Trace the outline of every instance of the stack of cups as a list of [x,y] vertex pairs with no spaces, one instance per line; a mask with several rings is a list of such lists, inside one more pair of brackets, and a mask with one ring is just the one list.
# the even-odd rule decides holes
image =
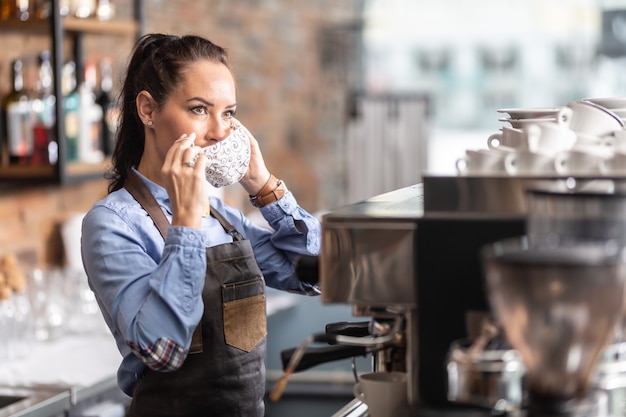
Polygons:
[[462,175],[486,175],[501,174],[513,176],[589,176],[626,174],[626,133],[623,120],[610,110],[588,101],[576,101],[555,111],[554,117],[526,119],[502,119],[510,122],[511,126],[504,126],[500,132],[490,135],[487,141],[488,149],[466,151],[466,155],[457,161],[457,171]]
[[557,155],[555,161],[557,172],[562,175],[596,175],[605,173],[605,167],[613,156],[612,137],[613,132],[624,129],[623,122],[614,114],[606,109],[587,101],[570,102],[563,110],[563,116],[568,122],[569,128],[576,133],[576,140],[572,148]]
[[[626,175],[626,131],[623,129],[619,129],[604,137],[605,141],[613,148],[613,156],[602,165],[601,169],[604,174],[614,176],[622,176]],[[610,97],[606,98],[586,98],[584,101],[593,103],[610,111],[616,116],[621,119],[622,123],[626,124],[626,97]]]
[[520,135],[521,139],[515,151],[506,159],[506,167],[508,175],[553,175],[557,173],[555,159],[558,154],[572,147],[576,139],[575,133],[564,123],[549,121],[541,123],[531,124],[523,128]]

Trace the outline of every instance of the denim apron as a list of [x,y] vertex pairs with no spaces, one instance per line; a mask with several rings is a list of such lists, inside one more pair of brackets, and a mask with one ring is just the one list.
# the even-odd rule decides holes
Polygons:
[[[266,346],[266,304],[264,279],[254,256],[250,242],[246,239],[216,211],[211,208],[211,214],[233,238],[233,242],[206,248],[207,266],[203,291],[204,313],[193,338],[189,353],[181,368],[172,372],[157,372],[146,368],[140,378],[133,395],[127,417],[205,417],[209,416],[226,417],[264,417],[265,373],[264,359]],[[156,201],[143,182],[132,172],[125,186],[150,215],[164,237],[164,215],[157,203],[158,213],[154,208]],[[147,203],[142,202],[150,197],[155,201]]]

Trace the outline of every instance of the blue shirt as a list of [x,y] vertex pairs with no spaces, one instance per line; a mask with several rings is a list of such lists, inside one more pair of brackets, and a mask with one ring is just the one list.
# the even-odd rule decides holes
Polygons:
[[[214,217],[205,215],[202,220],[202,230],[179,226],[170,226],[164,239],[146,212],[126,189],[119,189],[96,203],[83,220],[81,246],[84,268],[105,320],[111,330],[123,359],[118,372],[118,386],[131,397],[138,378],[146,367],[165,358],[168,363],[152,369],[165,371],[175,369],[181,365],[187,353],[193,332],[203,313],[202,293],[206,267],[205,248],[233,241]],[[298,255],[319,255],[321,226],[316,219],[300,207],[291,193],[287,192],[283,198],[260,209],[261,213],[273,230],[269,230],[251,223],[240,211],[228,206],[220,198],[210,197],[211,206],[225,217],[245,238],[249,239],[267,285],[277,289],[307,294],[317,294],[316,288],[299,280],[294,271],[294,261]],[[171,205],[166,190],[137,172],[153,194],[170,222],[172,217]]]

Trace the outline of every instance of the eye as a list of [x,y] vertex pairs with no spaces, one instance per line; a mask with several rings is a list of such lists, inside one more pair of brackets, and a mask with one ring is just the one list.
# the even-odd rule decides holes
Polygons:
[[225,112],[224,115],[225,118],[229,119],[235,116],[236,112],[236,110],[229,110]]
[[204,106],[195,106],[190,109],[190,111],[193,113],[199,115],[204,115],[208,114],[208,111],[206,107]]

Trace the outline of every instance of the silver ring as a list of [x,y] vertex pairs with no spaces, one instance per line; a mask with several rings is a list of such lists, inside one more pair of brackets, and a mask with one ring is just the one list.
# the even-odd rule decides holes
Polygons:
[[185,165],[189,167],[193,167],[192,168],[195,166],[195,162],[193,161],[186,161],[188,162],[184,162],[184,166]]

